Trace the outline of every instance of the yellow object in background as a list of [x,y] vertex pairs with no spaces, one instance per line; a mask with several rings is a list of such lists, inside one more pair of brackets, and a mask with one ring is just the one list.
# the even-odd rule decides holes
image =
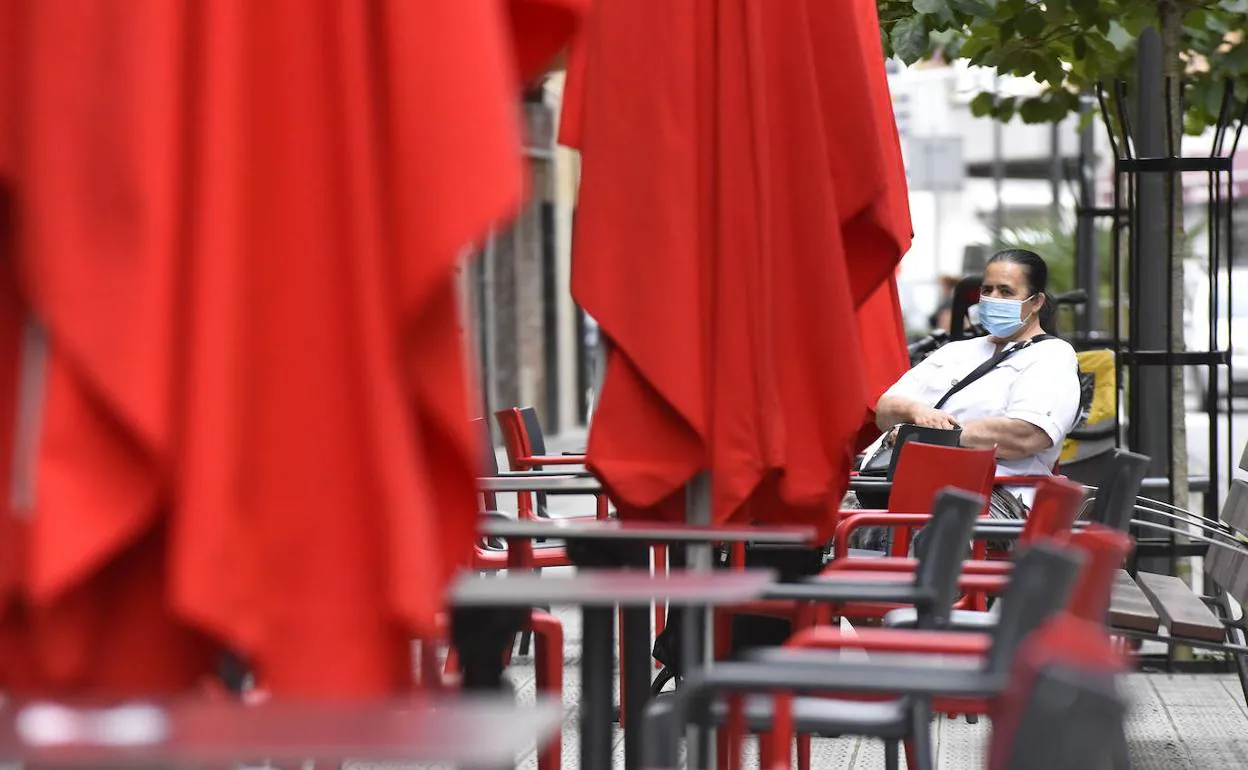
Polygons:
[[[1079,352],[1077,355],[1081,379],[1092,378],[1092,396],[1087,416],[1076,427],[1081,431],[1093,431],[1114,426],[1116,419],[1116,376],[1114,351],[1102,349]],[[1064,442],[1060,456],[1060,462],[1065,463],[1086,459],[1101,454],[1114,446],[1113,433],[1102,439],[1080,440],[1068,437]]]

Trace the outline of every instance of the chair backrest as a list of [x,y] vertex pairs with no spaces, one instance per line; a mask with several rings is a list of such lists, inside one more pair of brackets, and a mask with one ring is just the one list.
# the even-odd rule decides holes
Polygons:
[[1242,533],[1248,533],[1248,482],[1240,479],[1233,479],[1221,512],[1220,517],[1223,522]]
[[1051,477],[1040,480],[1037,484],[1034,500],[1019,538],[1020,546],[1045,538],[1063,540],[1069,537],[1073,524],[1078,516],[1086,494],[1083,486],[1063,478]]
[[1103,624],[1107,621],[1116,575],[1133,547],[1133,540],[1125,533],[1094,524],[1070,536],[1070,544],[1084,553],[1086,560],[1078,578],[1067,609],[1070,615],[1089,622]]
[[951,339],[956,340],[961,339],[967,336],[966,323],[968,309],[979,302],[980,290],[984,277],[978,273],[964,277],[958,281],[952,294],[951,321]]
[[544,432],[536,409],[530,406],[518,409],[528,442],[530,453],[535,456],[543,456],[547,454],[547,448],[544,441]]
[[[1247,603],[1244,597],[1248,597],[1248,546],[1242,543],[1234,544],[1220,540],[1208,549],[1205,561],[1206,570],[1218,586],[1242,603]],[[1237,532],[1248,533],[1248,483],[1240,479],[1233,479],[1220,515],[1221,520]],[[1241,465],[1248,461],[1248,450]]]
[[[535,410],[530,407],[521,408],[513,407],[497,411],[495,417],[502,435],[510,469],[515,471],[530,470],[541,470],[540,466],[527,462],[526,458],[544,455],[544,441]],[[520,493],[529,496],[532,501],[534,513],[540,517],[545,517],[547,509],[547,497],[545,493]],[[530,423],[536,425],[536,429],[530,429]]]
[[[472,429],[478,442],[479,457],[478,462],[479,468],[478,472],[484,476],[493,476],[500,473],[488,422],[484,417],[471,420]],[[479,493],[481,500],[482,509],[489,511],[498,510],[497,496],[494,492],[482,491]]]
[[1059,610],[1066,606],[1080,569],[1085,559],[1078,550],[1053,542],[1035,542],[1017,558],[1009,583],[1000,599],[1001,611],[993,633],[993,638],[987,661],[987,671],[1004,674],[1008,671],[1020,643]]
[[[995,452],[990,449],[966,449],[908,442],[900,450],[901,454],[889,497],[888,508],[892,512],[911,513],[925,513],[930,511],[936,495],[945,488],[953,488],[982,497],[984,511],[991,493],[995,471]],[[894,529],[892,552],[893,556],[904,556],[910,550],[911,528],[899,528]]]
[[529,443],[529,439],[520,409],[514,407],[497,411],[495,417],[503,439],[504,448],[509,462],[509,468],[514,471],[529,470],[523,459],[534,455]]
[[1010,681],[994,715],[988,770],[1049,770],[1056,767],[1089,770],[1123,766],[1113,760],[1125,758],[1125,704],[1115,688],[1115,676],[1126,668],[1123,657],[1115,648],[1102,624],[1085,622],[1062,612],[1022,644],[1010,676]]
[[917,629],[939,628],[947,623],[958,592],[957,584],[966,547],[984,504],[982,496],[947,487],[938,494],[932,506],[932,519],[926,530],[927,536],[915,572],[915,584],[935,590],[935,596],[930,608],[921,608],[917,618]]
[[1243,545],[1233,545],[1219,541],[1215,544],[1211,544],[1205,559],[1206,570],[1216,584],[1242,604],[1248,604],[1248,552]]
[[1101,482],[1095,496],[1088,520],[1122,531],[1127,531],[1134,513],[1134,508],[1149,461],[1149,457],[1121,450],[1115,450],[1105,477]]

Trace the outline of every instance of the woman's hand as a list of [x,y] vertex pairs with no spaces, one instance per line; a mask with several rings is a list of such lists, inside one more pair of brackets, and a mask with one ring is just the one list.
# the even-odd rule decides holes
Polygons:
[[940,429],[951,429],[958,428],[959,424],[953,416],[945,412],[928,407],[923,407],[915,410],[911,420],[914,424],[922,427]]
[[950,429],[959,427],[957,421],[948,413],[936,410],[922,403],[900,396],[891,396],[886,394],[879,399],[876,408],[876,424],[883,431],[889,431],[900,424],[907,423],[929,428]]

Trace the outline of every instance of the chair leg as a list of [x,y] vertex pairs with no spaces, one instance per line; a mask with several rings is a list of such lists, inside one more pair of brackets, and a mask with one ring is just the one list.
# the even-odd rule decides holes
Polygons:
[[716,755],[719,766],[724,770],[742,770],[734,761],[734,745],[739,741],[739,737],[726,725],[715,732],[716,745]]
[[625,628],[624,613],[622,609],[616,609],[616,629],[617,657],[618,664],[617,669],[617,685],[619,694],[618,713],[618,723],[621,728],[625,728],[625,684],[624,677],[625,659],[624,638]]
[[885,757],[885,770],[900,770],[900,766],[899,745],[897,741],[885,741],[884,751]]
[[418,688],[435,691],[441,689],[442,677],[439,670],[438,657],[438,642],[434,639],[425,638],[420,640],[419,672],[416,683]]
[[[667,557],[667,545],[652,545],[652,554],[653,574],[658,575],[664,575],[668,572]],[[655,601],[653,608],[654,612],[653,633],[656,639],[661,634],[665,627],[666,614],[668,608],[666,604],[660,601]],[[661,669],[662,665],[656,658],[654,665],[656,669]]]
[[798,770],[811,770],[812,764],[812,735],[805,733],[801,733],[796,736],[797,756]]
[[757,744],[760,770],[766,770],[769,762],[774,753],[774,745],[777,738],[769,732],[763,732],[758,735],[757,740]]
[[931,725],[931,716],[929,704],[919,701],[911,705],[911,738],[906,743],[907,766],[909,770],[934,770],[934,764]]
[[[546,613],[535,611],[530,618],[530,626],[536,638],[535,649],[535,684],[539,692],[562,701],[564,642],[562,624],[554,617]],[[558,730],[546,745],[538,751],[538,770],[561,770],[562,733]]]

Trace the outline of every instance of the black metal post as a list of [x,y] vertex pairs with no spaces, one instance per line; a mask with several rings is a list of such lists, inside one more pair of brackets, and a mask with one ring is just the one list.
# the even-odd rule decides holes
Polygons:
[[640,770],[643,739],[643,721],[649,693],[651,664],[650,638],[651,622],[650,610],[646,607],[629,607],[622,610],[622,627],[621,631],[623,648],[621,665],[623,673],[622,711],[624,719],[625,770]]
[[1076,249],[1075,282],[1077,287],[1085,289],[1087,293],[1087,303],[1081,308],[1078,318],[1078,331],[1086,336],[1100,329],[1100,255],[1098,254],[1094,211],[1096,207],[1095,148],[1094,135],[1095,125],[1089,116],[1094,107],[1094,100],[1086,93],[1082,101],[1082,114],[1086,125],[1080,130],[1078,163],[1079,177],[1079,201],[1076,228]]
[[[994,224],[994,249],[1002,249],[1004,242],[1004,215],[1003,186],[1005,175],[1005,168],[1003,138],[1003,126],[1000,120],[993,120],[993,175],[995,199]],[[994,88],[999,89],[999,77],[994,79]]]
[[1060,124],[1054,121],[1050,126],[1050,166],[1049,171],[1050,193],[1050,214],[1051,224],[1055,231],[1060,230],[1061,226],[1061,189],[1064,165],[1061,149],[1060,134]]
[[[1138,196],[1133,227],[1136,253],[1131,261],[1131,306],[1129,331],[1132,348],[1137,351],[1168,351],[1171,347],[1166,325],[1169,317],[1168,290],[1170,283],[1170,244],[1167,238],[1166,172],[1142,169],[1137,178]],[[1132,449],[1150,457],[1149,475],[1170,478],[1171,449],[1170,413],[1167,392],[1169,374],[1165,366],[1145,366],[1137,364],[1130,366],[1130,442]],[[1166,155],[1166,105],[1163,98],[1162,50],[1159,32],[1151,28],[1140,34],[1135,122],[1138,153],[1140,158],[1160,158]]]

